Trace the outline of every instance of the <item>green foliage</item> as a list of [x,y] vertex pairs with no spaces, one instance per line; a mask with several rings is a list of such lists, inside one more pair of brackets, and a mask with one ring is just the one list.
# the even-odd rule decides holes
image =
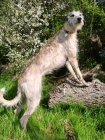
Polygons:
[[[5,1],[5,3],[2,3],[3,7],[1,5],[1,9],[0,13],[2,13],[1,20],[0,31],[1,29],[0,48],[0,55],[2,56],[0,59],[3,62],[1,63],[5,63],[7,60],[11,63],[16,62],[20,59],[20,60],[24,58],[29,58],[29,56],[35,55],[35,53],[38,49],[40,47],[44,45],[48,36],[49,39],[49,35],[46,35],[46,33],[49,29],[50,25],[49,24],[49,20],[53,18],[54,15],[63,9],[65,5],[64,6],[63,2],[61,7],[60,2],[57,2],[57,5],[55,1],[51,3],[51,2],[44,1],[40,0],[41,1],[34,0],[36,1],[30,1],[24,0],[21,5],[17,4],[15,1],[9,0],[11,1]],[[52,6],[53,4],[54,8]],[[6,2],[6,6],[5,4]],[[5,58],[5,62],[4,60]]]
[[[5,57],[7,58],[9,62],[15,62],[22,59],[23,58],[27,58],[31,55],[34,55],[38,47],[39,47],[44,44],[40,41],[40,37],[39,34],[42,34],[42,30],[43,26],[47,26],[47,18],[49,18],[45,15],[44,14],[44,10],[42,6],[41,8],[41,3],[39,3],[37,2],[32,5],[32,1],[31,3],[26,1],[24,1],[23,5],[25,6],[21,7],[20,7],[12,1],[8,1],[7,3],[8,7],[6,8],[4,5],[3,9],[5,13],[4,13],[1,24],[1,39],[0,41],[1,51],[2,56],[5,56],[2,53],[5,49],[6,47]],[[43,15],[43,17],[40,16]],[[3,47],[3,51],[2,50]]]
[[[87,67],[89,70],[95,67],[97,63],[97,61],[96,63],[93,59],[89,58],[91,59],[86,59],[85,64],[84,62],[84,67]],[[83,65],[83,64],[82,63],[82,65]]]

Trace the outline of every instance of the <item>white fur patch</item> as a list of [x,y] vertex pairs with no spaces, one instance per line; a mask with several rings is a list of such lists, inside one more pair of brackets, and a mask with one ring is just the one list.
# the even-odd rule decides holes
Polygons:
[[3,89],[0,89],[0,91],[4,93],[5,92],[5,88],[1,88]]
[[67,35],[69,34],[65,33],[65,37],[69,36]]

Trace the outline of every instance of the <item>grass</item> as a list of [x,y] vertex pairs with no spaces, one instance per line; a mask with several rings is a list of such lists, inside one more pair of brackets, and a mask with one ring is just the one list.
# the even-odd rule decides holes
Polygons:
[[[21,129],[20,125],[19,120],[23,113],[24,113],[26,106],[24,107],[19,115],[14,115],[13,110],[14,109],[7,109],[0,106],[0,140],[66,140],[66,136],[64,130],[64,124],[63,122],[66,118],[69,121],[77,137],[77,140],[105,140],[105,109],[104,107],[94,108],[89,109],[83,106],[78,104],[74,104],[74,103],[70,101],[67,105],[63,104],[59,104],[51,108],[48,108],[48,94],[49,92],[54,86],[49,80],[48,78],[44,78],[43,82],[43,86],[42,99],[40,105],[37,109],[31,116],[29,119],[27,126],[27,132],[25,132]],[[17,79],[13,80],[12,78],[11,80],[11,76],[3,75],[4,76],[0,76],[0,88],[5,87],[6,89],[5,99],[11,99],[16,95],[17,85]]]

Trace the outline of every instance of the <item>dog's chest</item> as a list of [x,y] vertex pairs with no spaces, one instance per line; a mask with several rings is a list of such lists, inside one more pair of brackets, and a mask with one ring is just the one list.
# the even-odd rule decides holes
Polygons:
[[77,54],[78,50],[78,46],[77,39],[73,37],[67,37],[69,38],[65,39],[65,49],[67,50],[68,54]]

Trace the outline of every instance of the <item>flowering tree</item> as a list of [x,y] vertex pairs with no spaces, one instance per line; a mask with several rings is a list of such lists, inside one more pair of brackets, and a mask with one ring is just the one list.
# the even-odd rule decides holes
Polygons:
[[[31,55],[31,56],[34,55],[38,48],[46,43],[46,38],[45,29],[48,30],[47,27],[49,27],[49,20],[54,17],[53,16],[64,8],[64,3],[60,4],[60,0],[59,2],[53,2],[53,3],[49,1],[49,2],[41,0],[40,1],[36,0],[29,0],[31,1],[26,0],[22,1],[23,0],[19,0],[16,2],[11,0],[9,1],[5,1],[5,5],[2,13],[3,14],[2,21],[0,27],[1,33],[0,44],[1,48],[1,52],[0,52],[2,56],[3,57],[10,62],[14,62],[18,60],[18,59],[27,58]],[[4,50],[4,54],[3,52]]]

